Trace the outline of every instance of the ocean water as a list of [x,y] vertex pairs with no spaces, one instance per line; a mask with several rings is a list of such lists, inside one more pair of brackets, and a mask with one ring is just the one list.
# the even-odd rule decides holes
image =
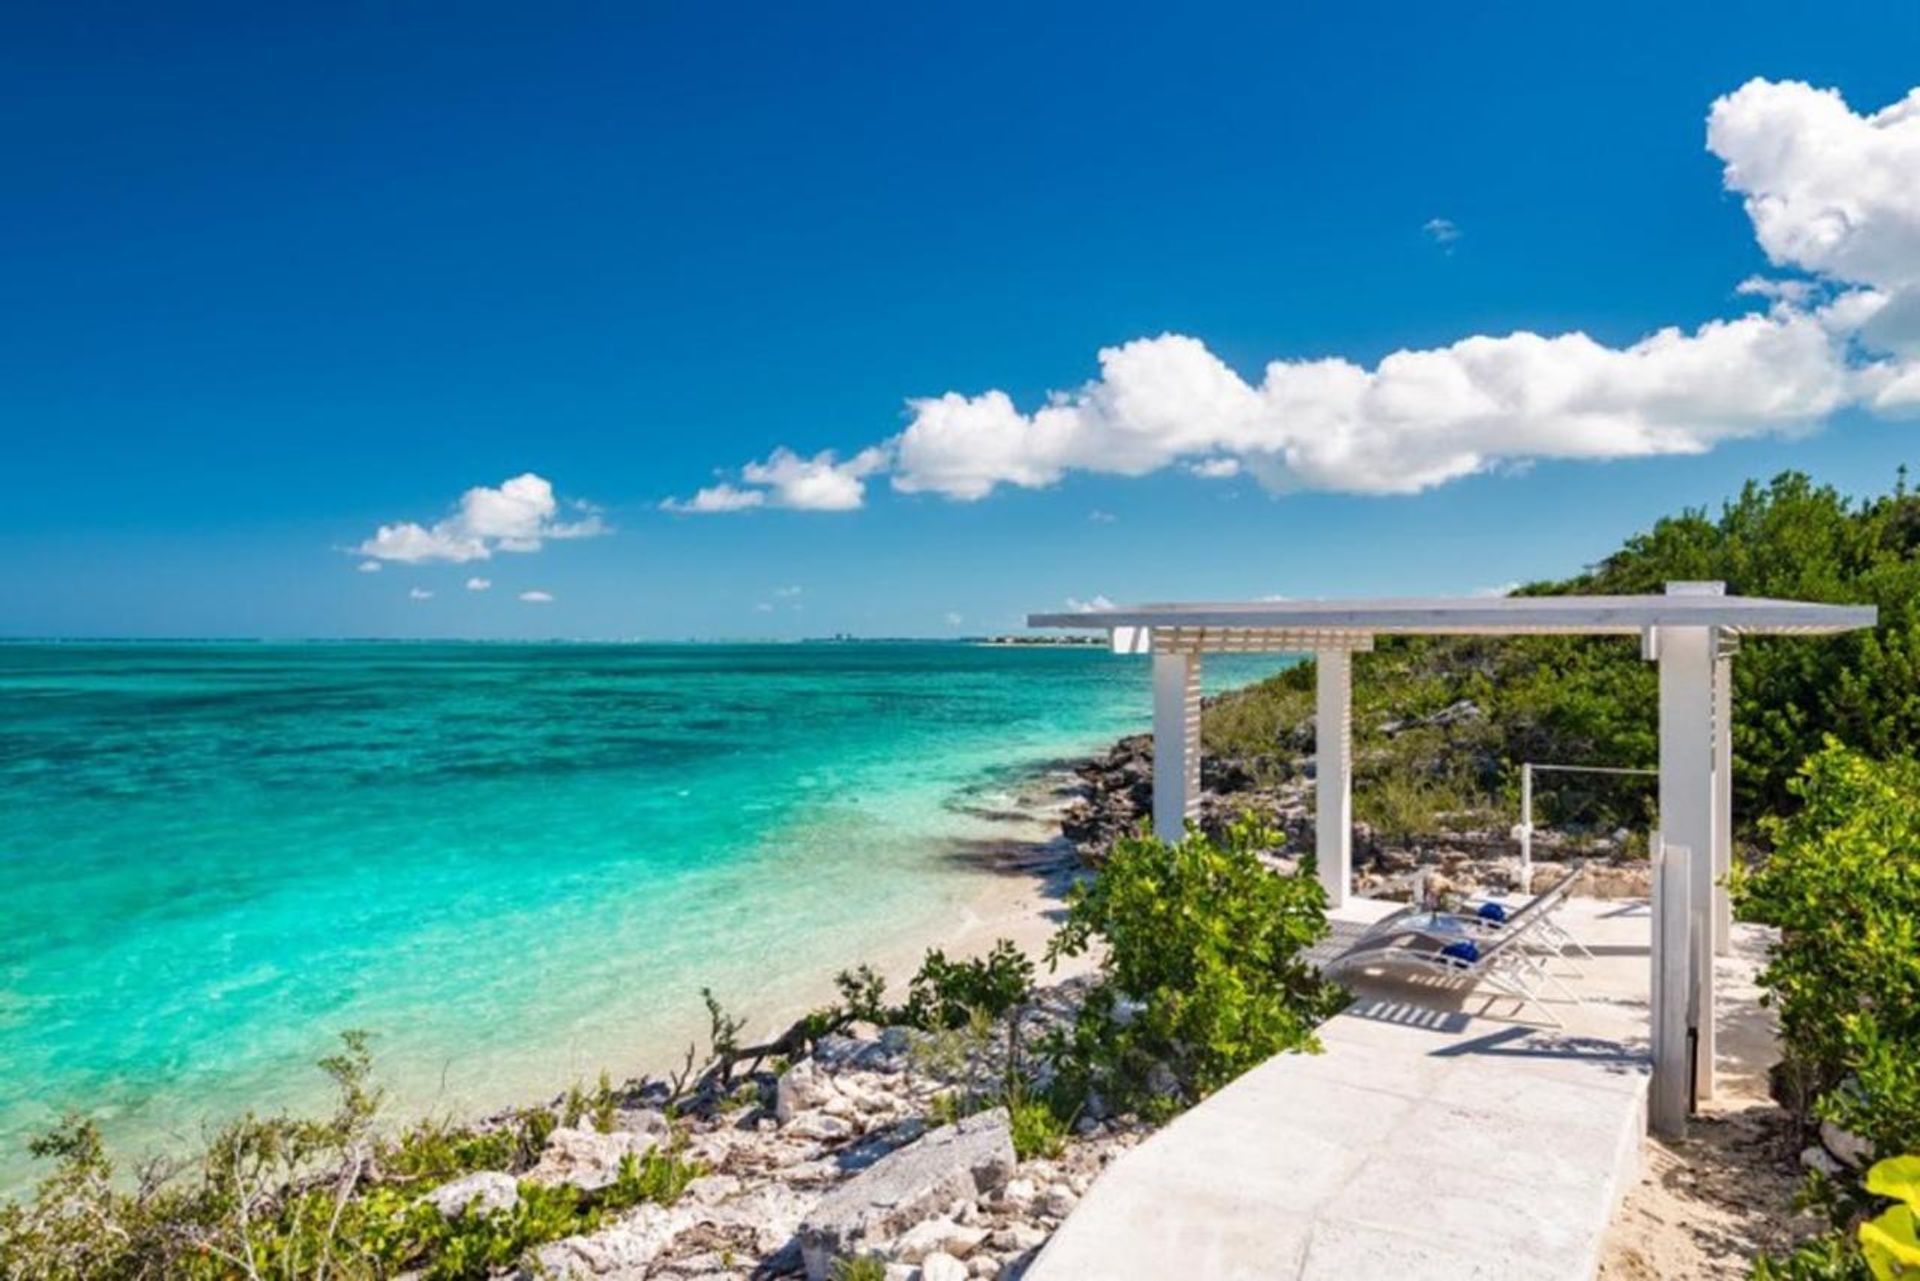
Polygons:
[[[246,1109],[315,1106],[325,1085],[311,1065],[346,1028],[368,1029],[397,1113],[469,1110],[537,1098],[610,1067],[617,1077],[669,1060],[699,1024],[702,984],[734,1007],[762,1015],[889,942],[926,931],[978,893],[982,872],[951,856],[959,842],[986,834],[1034,773],[1150,723],[1147,663],[1088,648],[1002,648],[948,644],[674,645],[325,644],[0,644],[0,1189],[29,1176],[24,1142],[71,1107],[92,1112],[126,1153],[193,1139],[207,1122]],[[1210,687],[1253,679],[1277,664],[1248,658],[1213,665]]]

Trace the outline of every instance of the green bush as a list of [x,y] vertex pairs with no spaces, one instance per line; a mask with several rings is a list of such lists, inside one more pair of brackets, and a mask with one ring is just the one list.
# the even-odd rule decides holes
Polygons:
[[[1805,763],[1791,790],[1799,811],[1767,825],[1776,847],[1763,868],[1733,877],[1734,901],[1742,918],[1779,927],[1780,936],[1759,979],[1781,1022],[1783,1094],[1806,1128],[1825,1119],[1866,1140],[1882,1161],[1920,1151],[1920,763],[1908,757],[1879,762],[1832,742]],[[1874,1204],[1870,1189],[1850,1177],[1810,1180],[1805,1200],[1826,1211],[1834,1229],[1783,1258],[1759,1260],[1754,1274],[1765,1281],[1821,1281],[1865,1277],[1869,1271],[1854,1230]]]
[[1052,962],[1104,943],[1101,976],[1069,1031],[1056,1039],[1049,1053],[1068,1091],[1099,1090],[1109,1101],[1161,1114],[1205,1095],[1276,1052],[1317,1048],[1312,1029],[1338,1008],[1344,997],[1302,960],[1302,953],[1326,933],[1324,894],[1311,871],[1277,876],[1259,861],[1258,852],[1278,846],[1279,835],[1248,818],[1232,825],[1218,842],[1196,832],[1174,845],[1142,835],[1120,841],[1095,879],[1074,889],[1064,924],[1047,950]]
[[994,1019],[1009,1013],[1028,999],[1033,987],[1034,965],[1010,940],[1000,939],[986,956],[957,962],[949,961],[940,949],[929,950],[909,986],[908,1001],[894,1014],[897,1022],[924,1029],[955,1028],[965,1026],[976,1011]]
[[1870,1141],[1881,1158],[1920,1150],[1920,763],[1908,757],[1878,762],[1832,742],[1806,763],[1792,790],[1801,808],[1789,818],[1768,823],[1776,848],[1761,870],[1733,878],[1734,901],[1743,918],[1779,927],[1781,937],[1759,979],[1779,1013],[1789,1098],[1807,1117],[1831,1120]]

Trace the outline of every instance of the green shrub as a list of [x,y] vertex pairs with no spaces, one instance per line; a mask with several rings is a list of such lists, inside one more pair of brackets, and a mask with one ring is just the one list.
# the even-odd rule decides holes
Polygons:
[[908,1000],[895,1014],[896,1021],[922,1029],[957,1028],[966,1025],[976,1012],[998,1019],[1026,1001],[1033,989],[1034,965],[1010,940],[1000,939],[986,956],[957,962],[949,961],[940,949],[929,950],[909,986]]
[[1326,931],[1324,895],[1311,871],[1277,876],[1259,861],[1258,852],[1279,845],[1279,835],[1247,818],[1231,826],[1218,842],[1196,832],[1174,845],[1143,835],[1120,841],[1096,878],[1072,891],[1066,920],[1047,950],[1051,962],[1104,943],[1101,976],[1069,1031],[1055,1040],[1049,1055],[1069,1092],[1097,1089],[1110,1100],[1161,1113],[1206,1095],[1276,1052],[1316,1048],[1312,1028],[1337,1009],[1343,997],[1300,958]]
[[1030,1096],[1022,1088],[1009,1089],[1005,1101],[1009,1114],[1012,1142],[1018,1159],[1023,1161],[1036,1158],[1057,1159],[1064,1152],[1069,1122],[1057,1113],[1050,1099],[1045,1096]]
[[1801,806],[1790,818],[1769,823],[1776,850],[1760,871],[1733,878],[1734,899],[1743,918],[1777,926],[1782,935],[1759,979],[1779,1013],[1786,1079],[1802,1116],[1830,1120],[1870,1141],[1878,1157],[1920,1151],[1920,762],[1904,757],[1878,763],[1832,742],[1807,762],[1792,789]]

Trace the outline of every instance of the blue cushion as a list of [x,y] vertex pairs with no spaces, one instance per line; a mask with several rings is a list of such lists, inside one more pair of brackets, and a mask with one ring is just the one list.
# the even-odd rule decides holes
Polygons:
[[1476,944],[1468,940],[1462,940],[1448,945],[1442,949],[1442,956],[1454,958],[1470,963],[1476,962],[1480,956],[1480,951]]
[[1503,905],[1493,902],[1487,902],[1480,905],[1477,910],[1477,915],[1484,920],[1495,923],[1504,923],[1507,918],[1507,913]]

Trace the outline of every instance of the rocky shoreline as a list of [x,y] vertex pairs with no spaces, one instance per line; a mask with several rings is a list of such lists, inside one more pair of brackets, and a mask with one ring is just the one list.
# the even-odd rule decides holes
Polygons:
[[[988,1031],[965,1035],[869,1026],[822,1037],[809,1055],[791,1063],[770,1062],[671,1104],[680,1091],[658,1079],[623,1086],[605,1129],[557,1128],[523,1180],[570,1182],[588,1191],[611,1182],[625,1157],[670,1150],[702,1171],[671,1204],[644,1203],[596,1232],[542,1245],[523,1276],[617,1281],[872,1277],[893,1281],[1016,1281],[1103,1168],[1153,1128],[1136,1117],[1080,1117],[1054,1153],[1018,1157],[1004,1107],[954,1119],[950,1103],[976,1081],[1004,1079],[1007,1054],[1036,1051],[1048,1032],[1073,1018],[1090,980],[1075,978],[1036,990],[1030,1002]],[[1136,735],[1077,765],[1034,778],[1019,799],[1058,816],[1059,835],[974,855],[1005,873],[1059,877],[1101,863],[1115,839],[1137,828],[1151,809],[1151,740]],[[1410,899],[1422,877],[1429,893],[1519,890],[1519,853],[1510,833],[1469,829],[1406,845],[1382,841],[1363,825],[1356,827],[1356,881],[1360,893],[1387,899]],[[1200,824],[1212,829],[1251,810],[1271,820],[1288,838],[1272,864],[1286,870],[1312,842],[1311,759],[1304,759],[1280,783],[1263,785],[1237,761],[1205,759]],[[1579,849],[1590,871],[1588,892],[1610,897],[1645,893],[1645,867],[1625,858],[1624,841]],[[514,1175],[472,1175],[433,1194],[445,1214],[472,1204],[510,1209],[517,1195]],[[1574,852],[1549,833],[1536,839],[1535,877],[1555,876]]]

